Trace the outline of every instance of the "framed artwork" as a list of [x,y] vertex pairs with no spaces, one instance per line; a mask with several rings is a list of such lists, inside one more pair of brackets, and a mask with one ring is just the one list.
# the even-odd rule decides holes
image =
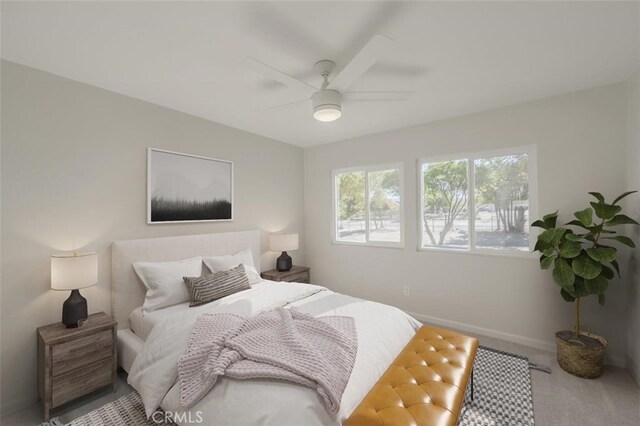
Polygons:
[[148,147],[147,182],[147,223],[151,224],[168,223],[179,223],[217,221],[233,221],[233,163],[228,161],[163,150]]

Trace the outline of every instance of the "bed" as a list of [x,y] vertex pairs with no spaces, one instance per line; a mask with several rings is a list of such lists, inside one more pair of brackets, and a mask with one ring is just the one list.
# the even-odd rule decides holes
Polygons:
[[156,404],[167,412],[185,412],[180,403],[176,374],[175,360],[184,350],[191,326],[200,314],[228,312],[245,316],[276,307],[294,307],[315,316],[342,315],[354,318],[358,337],[358,349],[354,366],[337,414],[328,413],[316,391],[293,383],[271,380],[245,380],[221,379],[208,394],[188,411],[189,415],[181,418],[202,418],[202,424],[229,425],[322,425],[341,424],[352,413],[422,324],[396,308],[335,293],[324,287],[299,283],[278,283],[264,280],[255,284],[249,289],[198,307],[189,308],[187,303],[176,305],[146,314],[140,310],[146,292],[131,266],[138,261],[172,261],[195,256],[217,256],[231,254],[247,248],[251,249],[255,265],[260,269],[261,231],[236,232],[122,241],[114,242],[112,248],[112,314],[118,322],[118,350],[120,366],[129,373],[134,370],[132,384],[142,396],[149,414]]

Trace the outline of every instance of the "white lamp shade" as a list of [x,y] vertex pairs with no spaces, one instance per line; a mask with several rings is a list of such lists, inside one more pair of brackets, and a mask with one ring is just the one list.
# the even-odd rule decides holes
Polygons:
[[97,256],[95,252],[77,253],[55,255],[51,256],[51,288],[55,290],[72,290],[79,289],[91,286],[97,283],[98,279],[97,264]]
[[329,106],[324,106],[320,107],[314,111],[313,115],[316,120],[323,122],[329,122],[334,121],[340,118],[342,114],[340,106],[334,105]]
[[283,233],[284,234],[271,234],[269,238],[269,246],[271,251],[282,252],[296,250],[298,249],[299,242],[298,233],[287,234]]

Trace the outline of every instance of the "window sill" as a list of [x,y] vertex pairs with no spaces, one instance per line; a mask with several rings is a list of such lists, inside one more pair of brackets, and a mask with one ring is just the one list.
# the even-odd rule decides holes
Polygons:
[[397,249],[401,249],[401,250],[405,248],[403,243],[390,243],[374,242],[364,243],[341,241],[333,240],[332,243],[334,245],[339,245],[361,247],[386,248]]
[[453,249],[434,247],[418,247],[417,252],[425,252],[448,253],[458,254],[475,255],[495,257],[512,258],[531,260],[538,260],[540,255],[527,251],[518,251],[483,249]]

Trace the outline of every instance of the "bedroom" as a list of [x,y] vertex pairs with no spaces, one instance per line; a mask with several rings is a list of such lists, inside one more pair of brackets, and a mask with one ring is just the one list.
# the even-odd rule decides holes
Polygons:
[[[631,194],[614,204],[617,196],[640,188],[640,2],[47,2],[2,2],[1,125],[1,206],[0,359],[2,425],[83,422],[94,412],[111,412],[121,397],[132,414],[131,397],[140,393],[126,373],[142,348],[128,350],[123,330],[138,338],[130,315],[145,302],[145,287],[132,264],[218,257],[250,249],[244,270],[252,288],[191,309],[186,299],[150,312],[183,308],[192,322],[201,313],[277,297],[304,297],[309,289],[320,292],[289,304],[305,313],[355,317],[359,350],[338,411],[305,385],[275,380],[259,391],[255,380],[221,379],[196,407],[205,415],[216,409],[212,395],[224,394],[222,412],[235,420],[221,423],[287,424],[298,414],[305,424],[337,424],[347,419],[375,388],[420,325],[478,338],[480,350],[469,352],[457,383],[475,386],[453,392],[454,412],[442,422],[421,418],[423,424],[470,424],[484,419],[495,424],[620,425],[640,423],[640,276],[637,252],[624,237],[639,242],[640,228],[620,217],[613,242],[621,278],[614,276],[608,250],[587,255],[587,239],[572,241],[558,234],[563,254],[547,252],[542,270],[535,244],[551,234],[533,222],[559,210],[556,229],[575,219],[588,227],[617,215],[640,220],[640,194]],[[602,371],[596,361],[594,379],[579,378],[559,365],[557,358],[567,348],[556,341],[556,331],[574,330],[576,307],[580,305],[580,330],[606,338]],[[115,326],[117,330],[107,343],[113,363],[91,372],[79,356],[63,373],[46,372],[57,355],[39,357],[41,348],[65,345],[82,354],[82,341]],[[248,397],[240,388],[262,395],[274,389],[310,404],[308,417],[293,404],[246,410],[236,400]],[[557,282],[571,281],[563,290],[589,279],[591,294],[580,303],[566,301]],[[516,387],[488,385],[511,371],[487,355],[524,367]],[[106,313],[98,331],[90,320],[73,329],[62,326],[63,309],[74,324],[87,306],[88,314]],[[59,399],[54,384],[75,373],[78,377]],[[195,416],[175,420],[180,424],[216,424],[214,418]],[[65,277],[64,273],[85,266],[85,283],[76,282],[82,270]],[[276,306],[270,305],[239,312],[245,317]],[[129,251],[134,241],[143,241],[144,253]],[[422,395],[420,403],[434,408],[436,400]],[[168,361],[183,353],[184,345],[162,359]],[[214,271],[203,264],[191,277]],[[374,323],[384,340],[375,345]],[[512,190],[506,200],[498,189],[508,186]],[[567,225],[575,236],[584,227]],[[45,333],[54,324],[60,336]],[[184,297],[188,286],[177,280]],[[391,417],[401,425],[403,413]],[[588,192],[602,193],[603,202]]]

